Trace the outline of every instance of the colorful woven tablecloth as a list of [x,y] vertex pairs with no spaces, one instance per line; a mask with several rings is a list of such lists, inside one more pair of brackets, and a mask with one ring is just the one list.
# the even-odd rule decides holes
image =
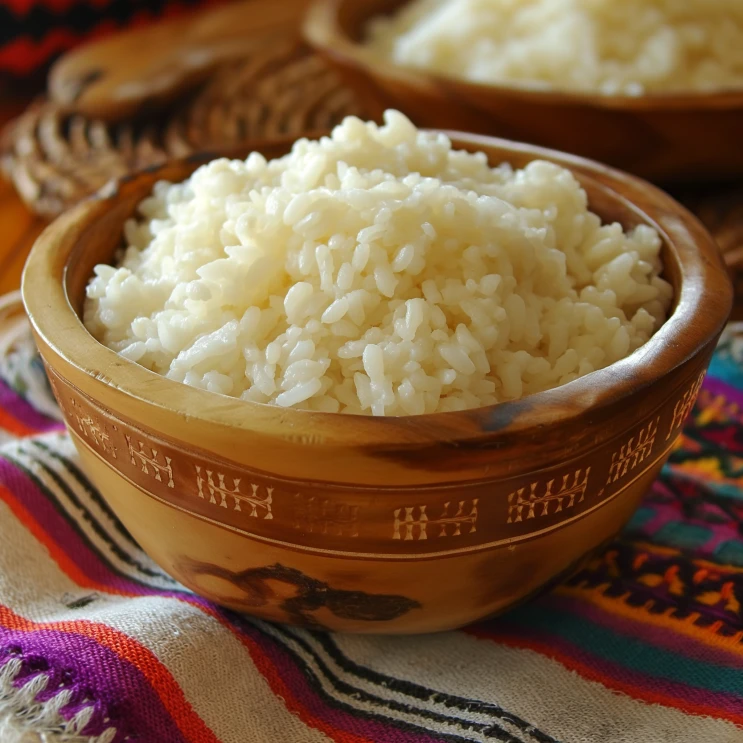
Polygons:
[[264,623],[218,608],[177,585],[140,550],[81,471],[72,445],[61,424],[22,318],[5,325],[0,344],[0,741],[77,741],[160,743],[421,743],[475,741],[522,743],[738,743],[743,740],[743,496],[743,327],[731,325],[723,339],[689,424],[663,473],[619,539],[570,580],[547,595],[503,617],[456,632],[418,637],[374,637],[324,634]]

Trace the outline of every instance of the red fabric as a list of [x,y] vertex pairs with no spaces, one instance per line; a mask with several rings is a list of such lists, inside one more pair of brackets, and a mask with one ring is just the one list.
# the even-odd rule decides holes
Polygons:
[[0,0],[0,79],[21,80],[42,74],[56,57],[80,43],[105,36],[122,29],[145,25],[155,21],[189,12],[204,6],[222,4],[217,0],[133,0]]

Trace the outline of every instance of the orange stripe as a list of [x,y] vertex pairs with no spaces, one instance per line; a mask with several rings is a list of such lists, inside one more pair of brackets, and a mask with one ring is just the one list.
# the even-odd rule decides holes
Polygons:
[[127,597],[140,597],[142,592],[129,591],[114,587],[107,583],[101,583],[83,572],[80,568],[45,530],[34,517],[32,513],[19,501],[9,489],[0,484],[0,500],[5,501],[16,518],[22,523],[38,542],[44,546],[58,566],[71,580],[81,587],[89,588],[115,595]]
[[40,432],[28,426],[11,415],[4,409],[0,406],[0,427],[17,437],[24,437],[34,435]]
[[[14,515],[33,536],[39,542],[48,550],[52,558],[66,575],[78,585],[82,587],[91,588],[113,592],[109,586],[100,586],[97,581],[91,580],[59,546],[49,536],[32,515],[13,494],[8,488],[0,485],[0,499],[6,503]],[[120,595],[136,595],[123,593]]]
[[243,645],[254,664],[266,681],[274,694],[284,703],[288,710],[296,715],[304,723],[328,735],[337,743],[375,743],[371,739],[359,736],[354,733],[337,729],[316,715],[299,700],[290,688],[275,671],[275,666],[269,654],[265,652],[260,644],[244,633],[226,619],[219,609],[210,605],[191,601],[186,595],[177,599],[188,603],[215,620],[228,631]]
[[740,633],[726,637],[710,632],[709,628],[701,628],[693,623],[693,615],[685,619],[680,619],[662,614],[655,614],[645,611],[637,611],[619,599],[611,599],[594,591],[565,585],[555,588],[555,593],[572,597],[599,607],[611,614],[636,622],[671,630],[675,633],[685,635],[708,646],[727,651],[736,656],[740,657],[743,653],[743,649],[740,645]]
[[[300,701],[292,691],[275,672],[274,667],[269,655],[263,651],[260,644],[248,637],[228,621],[217,608],[190,599],[187,595],[175,597],[166,597],[185,602],[215,620],[241,642],[256,667],[265,679],[274,694],[284,702],[288,710],[299,717],[303,723],[324,733],[339,743],[374,743],[368,738],[359,736],[353,733],[337,729],[315,714]],[[100,584],[82,572],[79,568],[41,527],[28,510],[15,498],[10,490],[0,485],[0,499],[6,502],[16,517],[47,550],[63,572],[78,585],[114,595],[137,597],[142,594],[128,592],[113,588],[108,584]],[[61,623],[53,628],[60,629],[62,624],[72,625],[76,623]],[[36,629],[46,628],[40,625]]]
[[184,736],[195,743],[219,743],[218,739],[197,714],[185,697],[180,687],[167,669],[150,650],[128,636],[106,625],[86,620],[36,623],[21,616],[4,606],[0,605],[0,622],[9,629],[28,632],[44,630],[51,630],[84,636],[109,649],[138,669],[157,693],[163,705]]
[[[266,680],[275,695],[284,701],[286,707],[306,724],[326,734],[339,743],[374,743],[369,740],[344,731],[339,731],[308,710],[273,670],[273,665],[269,657],[257,643],[234,627],[216,608],[191,600],[187,596],[169,597],[187,603],[218,622],[223,627],[239,640],[246,649],[254,664]],[[31,514],[13,495],[11,491],[0,485],[0,499],[6,502],[17,519],[28,529],[35,539],[45,546],[54,560],[63,572],[79,586],[94,589],[108,594],[136,597],[141,594],[114,589],[108,584],[101,584],[83,573],[79,568],[41,527]]]
[[354,733],[337,729],[315,714],[305,705],[300,700],[275,671],[275,667],[270,655],[264,651],[260,643],[243,633],[233,624],[228,621],[217,607],[191,600],[187,595],[175,597],[169,597],[187,603],[213,619],[229,632],[243,645],[254,664],[268,684],[275,696],[284,702],[287,709],[307,725],[324,733],[337,743],[375,743],[372,739],[358,736]]
[[[303,705],[275,671],[274,666],[269,656],[258,643],[251,641],[242,634],[238,634],[239,639],[243,642],[254,664],[269,685],[273,693],[284,702],[288,710],[299,717],[301,721],[327,735],[337,743],[375,743],[371,738],[361,737],[351,732],[338,729],[316,715],[305,705]],[[228,625],[226,626],[234,632],[234,628]]]
[[685,713],[725,720],[737,725],[743,724],[743,714],[734,714],[709,705],[679,700],[674,697],[622,682],[615,677],[605,676],[595,669],[557,650],[549,644],[530,639],[528,642],[521,638],[498,633],[497,637],[490,635],[479,629],[473,628],[467,632],[476,637],[519,649],[532,650],[559,663],[568,669],[576,672],[583,678],[599,683],[609,689],[624,693],[632,698],[677,709]]
[[[711,572],[719,575],[736,574],[743,573],[743,567],[739,567],[734,565],[717,563],[703,557],[695,557],[690,560],[694,565],[707,568]],[[633,542],[633,547],[663,556],[676,557],[679,555],[679,550],[680,549],[643,541]]]

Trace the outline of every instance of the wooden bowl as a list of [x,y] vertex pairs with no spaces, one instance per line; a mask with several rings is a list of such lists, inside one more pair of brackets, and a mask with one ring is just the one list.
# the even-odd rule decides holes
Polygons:
[[743,90],[715,93],[654,94],[637,97],[534,90],[517,84],[476,84],[399,66],[364,48],[360,42],[369,19],[394,11],[409,0],[317,0],[309,11],[304,26],[305,39],[339,69],[375,118],[388,108],[396,108],[407,114],[417,125],[476,132],[521,140],[589,157],[657,181],[693,181],[730,178],[743,175],[743,148],[740,144],[743,127]]
[[[183,584],[220,604],[268,619],[344,631],[406,633],[451,629],[500,612],[545,587],[618,532],[664,464],[695,400],[717,340],[731,308],[731,286],[718,250],[700,222],[664,193],[635,178],[577,158],[491,138],[453,134],[455,146],[486,152],[493,164],[507,160],[519,167],[538,156],[571,167],[587,190],[592,208],[607,220],[653,225],[663,235],[665,272],[677,295],[670,319],[648,343],[625,360],[559,388],[500,405],[463,412],[392,418],[313,413],[245,402],[178,384],[125,359],[92,339],[79,319],[86,285],[96,263],[110,262],[121,241],[122,225],[158,179],[181,180],[207,158],[189,158],[127,178],[59,218],[39,239],[24,270],[23,298],[56,395],[87,471],[122,522],[148,553]],[[260,148],[268,158],[283,154],[287,145]]]

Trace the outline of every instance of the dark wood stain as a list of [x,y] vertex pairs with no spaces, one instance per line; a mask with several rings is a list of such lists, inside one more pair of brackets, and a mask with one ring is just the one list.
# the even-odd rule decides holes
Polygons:
[[[229,603],[236,608],[243,606],[246,611],[276,603],[279,611],[284,612],[288,621],[296,625],[316,629],[327,629],[312,613],[320,609],[326,608],[336,617],[353,621],[384,622],[395,620],[413,609],[421,608],[419,602],[402,596],[367,593],[333,588],[328,583],[309,577],[299,570],[278,564],[235,572],[214,564],[193,562],[184,557],[179,566],[179,570],[190,576],[212,576],[232,583],[243,594],[245,598],[230,598]],[[291,596],[278,596],[271,583],[277,583],[294,592]],[[220,596],[213,599],[220,604]]]

